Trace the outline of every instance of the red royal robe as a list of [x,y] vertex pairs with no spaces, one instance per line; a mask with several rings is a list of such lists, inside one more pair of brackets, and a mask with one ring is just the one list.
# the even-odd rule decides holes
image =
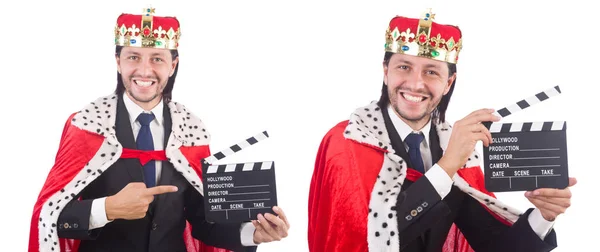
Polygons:
[[[332,128],[324,137],[319,147],[310,188],[308,212],[308,236],[309,250],[313,252],[327,251],[334,252],[399,251],[399,249],[376,243],[387,239],[376,239],[368,235],[373,221],[369,216],[369,209],[377,205],[371,199],[377,196],[374,193],[379,185],[378,177],[391,167],[398,170],[404,179],[415,180],[423,174],[401,165],[401,158],[391,154],[392,150],[380,110],[374,102],[370,105],[356,110],[348,121],[343,121]],[[507,206],[496,200],[494,194],[485,190],[483,173],[477,162],[477,154],[473,153],[472,159],[464,168],[459,170],[455,179],[455,186],[466,192],[474,193],[471,195],[482,203],[486,200],[493,201],[494,205],[481,204],[504,224],[511,225],[516,221],[520,212]],[[461,252],[472,251],[467,241],[453,224],[445,244],[449,252],[456,242]],[[441,148],[445,150],[451,131],[447,124],[437,125]],[[397,221],[388,221],[393,231],[397,225]],[[395,205],[395,197],[390,197],[394,202],[390,204]]]
[[[58,238],[56,223],[61,210],[77,194],[98,176],[121,156],[123,150],[114,133],[114,119],[116,115],[116,95],[110,95],[96,100],[77,113],[71,115],[64,126],[55,162],[50,171],[34,206],[30,228],[28,252],[78,252],[79,240]],[[184,177],[191,183],[199,186],[194,187],[202,194],[202,178],[201,159],[210,155],[210,149],[208,143],[210,139],[201,121],[188,111],[183,105],[173,102],[168,103],[172,117],[173,129],[186,124],[185,130],[174,132],[169,139],[169,143],[165,155],[173,160],[181,159],[182,163],[176,162],[172,164],[177,171],[184,172]],[[183,234],[188,252],[228,252],[227,250],[208,246],[195,239],[191,235],[191,227],[189,222]],[[183,135],[193,133],[199,137],[195,140],[190,140]],[[91,124],[92,119],[97,121]]]

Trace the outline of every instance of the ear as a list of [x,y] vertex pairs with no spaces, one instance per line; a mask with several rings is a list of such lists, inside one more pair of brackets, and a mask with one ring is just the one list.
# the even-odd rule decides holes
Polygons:
[[457,74],[455,73],[448,79],[447,84],[444,91],[444,95],[446,95],[449,91],[454,82],[454,81],[456,78]]
[[120,57],[117,55],[115,55],[115,59],[117,64],[117,70],[119,73],[120,74],[121,74],[120,63]]
[[177,66],[179,57],[177,57],[173,60],[172,65],[172,69],[169,75],[170,78],[174,73],[176,66]]
[[382,64],[383,67],[384,79],[383,81],[386,86],[387,84],[387,80],[388,70],[388,66],[384,61]]

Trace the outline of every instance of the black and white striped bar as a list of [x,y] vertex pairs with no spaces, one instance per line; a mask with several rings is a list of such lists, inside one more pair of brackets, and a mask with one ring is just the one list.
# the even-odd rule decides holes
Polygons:
[[274,161],[268,161],[266,162],[259,162],[237,163],[232,164],[212,165],[208,166],[206,174],[223,173],[227,173],[245,171],[252,171],[269,170],[274,168]]
[[553,131],[562,130],[565,128],[566,122],[564,121],[551,121],[549,122],[523,122],[501,123],[497,123],[499,122],[492,123],[489,129],[490,133],[497,133],[520,132],[525,132],[548,131]]
[[252,145],[269,137],[267,131],[264,131],[260,133],[241,142],[237,144],[235,144],[224,150],[218,152],[213,155],[208,157],[204,159],[205,163],[209,164],[213,164],[215,162],[233,154]]
[[568,166],[566,133],[567,123],[563,121],[551,121],[547,122],[531,122],[495,123],[489,128],[492,136],[492,143],[487,147],[483,146],[483,158],[486,190],[493,192],[518,191],[530,191],[539,188],[565,188],[568,184]]
[[516,103],[496,111],[496,114],[502,117],[505,117],[512,114],[527,108],[557,95],[561,94],[561,91],[558,85],[554,87],[544,91],[517,102]]

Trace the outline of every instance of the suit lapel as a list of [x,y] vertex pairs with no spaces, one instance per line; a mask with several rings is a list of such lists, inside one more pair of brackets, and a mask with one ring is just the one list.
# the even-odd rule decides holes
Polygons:
[[407,152],[402,140],[394,126],[388,113],[388,109],[380,109],[383,115],[384,121],[385,126],[388,133],[393,150],[395,150],[397,155],[399,155],[406,163],[408,167],[413,167],[411,163]]
[[[164,133],[163,150],[166,150],[167,146],[168,140],[171,134],[170,133],[172,129],[172,121],[170,112],[167,105],[165,105],[163,110],[164,124]],[[161,176],[159,182],[158,180],[158,185],[168,185],[171,180],[173,175],[174,169],[171,164],[167,161],[161,161],[162,163]]]
[[[118,97],[117,106],[117,113],[115,125],[116,129],[116,134],[118,141],[122,144],[123,148],[137,149],[133,132],[131,126],[128,112],[123,101],[123,96]],[[144,180],[142,171],[142,167],[138,159],[122,159],[125,168],[131,177],[133,182],[143,182]]]
[[[157,185],[170,185],[172,180],[175,169],[169,161],[161,161],[161,175]],[[168,140],[171,134],[172,125],[172,121],[170,111],[166,104],[163,111],[164,125],[164,134],[163,149],[166,150]],[[161,194],[156,196],[154,203],[153,208],[155,208],[155,213],[157,216],[160,212],[167,204],[165,204],[167,199],[173,194],[167,193],[165,194]]]
[[443,154],[443,151],[440,145],[439,137],[435,126],[434,123],[431,123],[431,128],[429,133],[430,147],[431,154],[432,160],[432,164],[436,164],[441,158]]

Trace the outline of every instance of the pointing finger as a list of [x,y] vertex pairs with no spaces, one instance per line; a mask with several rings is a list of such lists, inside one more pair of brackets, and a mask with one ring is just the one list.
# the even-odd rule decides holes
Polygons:
[[172,186],[164,185],[163,186],[159,186],[153,187],[147,189],[146,192],[149,195],[155,195],[167,193],[174,192],[178,191],[178,188],[176,186]]

